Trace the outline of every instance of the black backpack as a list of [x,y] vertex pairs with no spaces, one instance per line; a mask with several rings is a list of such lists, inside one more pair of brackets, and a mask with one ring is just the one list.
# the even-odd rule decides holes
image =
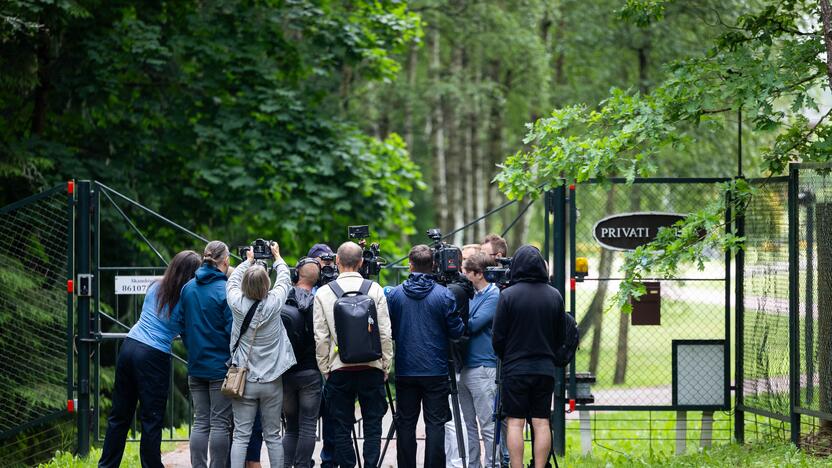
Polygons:
[[570,364],[574,357],[579,343],[579,331],[576,320],[571,314],[564,312],[563,325],[563,339],[560,347],[556,350],[554,359],[556,367],[565,367]]
[[307,327],[307,324],[304,318],[303,313],[300,309],[296,298],[294,289],[291,289],[284,306],[280,309],[281,319],[291,344],[297,361],[300,362],[300,356],[308,342],[307,339],[311,332]]
[[380,336],[376,306],[374,300],[367,295],[373,282],[365,279],[358,291],[346,292],[334,281],[327,284],[336,296],[333,314],[335,329],[338,339],[337,345],[340,359],[343,363],[352,364],[372,362],[382,357]]

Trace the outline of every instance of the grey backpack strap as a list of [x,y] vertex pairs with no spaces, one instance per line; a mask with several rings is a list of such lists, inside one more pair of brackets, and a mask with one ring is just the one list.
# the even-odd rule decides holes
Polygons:
[[362,295],[368,295],[368,294],[373,282],[371,280],[365,279],[364,279],[360,288],[358,292]]
[[328,285],[336,296],[337,299],[340,299],[345,293],[343,289],[337,284],[337,280],[335,281],[331,281]]

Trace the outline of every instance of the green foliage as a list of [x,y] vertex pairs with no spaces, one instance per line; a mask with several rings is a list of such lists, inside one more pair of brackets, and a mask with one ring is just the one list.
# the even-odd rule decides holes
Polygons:
[[[807,18],[818,15],[817,5],[808,1],[767,2],[754,13],[739,15],[734,26],[722,23],[723,32],[704,54],[679,61],[667,69],[662,82],[648,93],[631,90],[614,89],[595,109],[582,105],[565,106],[529,125],[525,142],[528,147],[507,158],[495,180],[509,197],[533,196],[566,180],[581,182],[591,178],[602,179],[623,175],[631,182],[635,177],[656,175],[664,154],[684,153],[688,145],[697,144],[696,127],[708,126],[716,115],[741,108],[756,132],[773,134],[773,142],[763,153],[762,174],[781,174],[790,160],[829,161],[832,129],[824,120],[828,112],[810,124],[807,117],[819,109],[814,97],[829,86],[825,63],[821,59],[824,46],[820,33]],[[690,214],[685,220],[659,234],[656,240],[629,255],[623,268],[627,277],[618,294],[619,304],[628,310],[628,300],[644,292],[637,281],[648,274],[673,276],[680,262],[693,262],[702,267],[703,250],[714,247],[734,250],[742,246],[742,240],[724,229],[724,214],[726,207],[722,201]],[[676,1],[630,0],[620,14],[640,27],[652,27]],[[752,193],[747,184],[741,181],[726,187],[733,201],[731,208],[735,213],[746,205]]]
[[[402,2],[260,1],[237,0],[217,3],[182,2],[138,6],[107,2],[11,2],[0,9],[4,18],[18,18],[25,25],[0,36],[3,62],[21,73],[0,83],[0,108],[5,109],[0,126],[3,157],[0,176],[34,191],[38,186],[69,178],[96,178],[195,230],[234,243],[249,242],[253,236],[266,235],[280,240],[289,256],[302,253],[315,241],[344,239],[344,225],[366,222],[390,244],[411,229],[410,192],[420,189],[419,173],[395,136],[380,141],[366,136],[340,114],[339,88],[359,87],[376,80],[389,80],[399,69],[397,55],[421,38],[421,19]],[[173,244],[174,234],[163,230],[153,233],[160,245]],[[21,197],[19,192],[1,191],[0,196],[5,203]],[[374,180],[383,175],[395,174],[387,183]],[[45,41],[39,50],[36,35]],[[126,234],[134,248],[140,244]]]

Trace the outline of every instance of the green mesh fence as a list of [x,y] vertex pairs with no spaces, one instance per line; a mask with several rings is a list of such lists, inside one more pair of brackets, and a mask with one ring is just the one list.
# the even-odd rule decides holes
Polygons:
[[68,197],[62,186],[0,209],[0,348],[0,466],[31,465],[49,458],[58,450],[70,450],[74,437],[72,419],[66,411],[68,366],[67,359],[67,280],[70,276],[67,270],[70,229]]
[[[797,407],[816,413],[803,418],[801,443],[826,454],[832,453],[832,441],[828,440],[832,424],[823,420],[832,421],[832,179],[829,169],[800,168],[797,187],[798,201],[797,251],[799,260],[797,301],[798,309],[798,343],[800,390]],[[819,437],[818,433],[825,428],[826,437]]]
[[670,407],[672,403],[672,341],[680,339],[715,340],[725,339],[726,289],[724,251],[708,252],[708,260],[704,270],[686,266],[681,268],[677,279],[657,278],[661,288],[661,307],[660,326],[631,325],[631,317],[612,304],[622,277],[623,252],[603,249],[593,236],[594,225],[602,219],[613,214],[637,212],[660,212],[686,214],[725,196],[721,184],[715,183],[639,183],[629,186],[618,184],[607,186],[588,184],[578,186],[576,192],[577,218],[575,238],[576,257],[588,257],[590,272],[584,281],[577,284],[575,294],[576,314],[582,337],[576,360],[576,371],[593,373],[597,379],[593,389],[595,406],[638,407]]

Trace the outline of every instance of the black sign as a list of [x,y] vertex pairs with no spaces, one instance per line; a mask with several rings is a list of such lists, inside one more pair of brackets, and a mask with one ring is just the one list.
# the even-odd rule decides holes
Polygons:
[[612,250],[632,250],[654,240],[660,227],[668,227],[683,219],[683,215],[668,213],[638,212],[634,213],[626,213],[610,216],[599,221],[594,227],[593,235],[598,243],[603,247]]

